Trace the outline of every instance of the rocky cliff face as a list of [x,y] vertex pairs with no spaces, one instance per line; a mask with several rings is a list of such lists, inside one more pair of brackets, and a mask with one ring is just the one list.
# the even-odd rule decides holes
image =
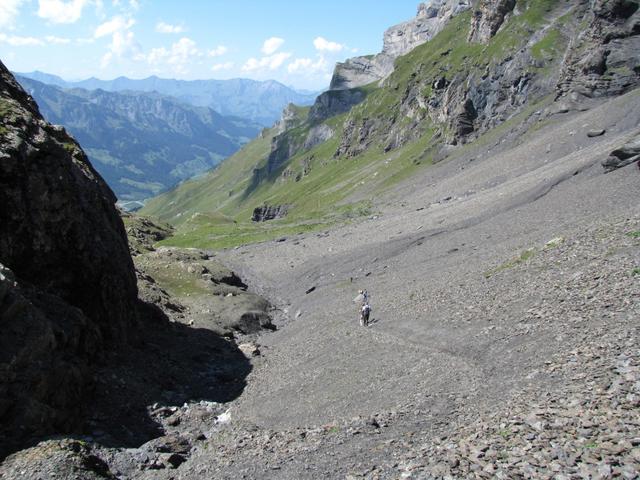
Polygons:
[[558,96],[573,94],[590,97],[618,95],[639,84],[640,75],[640,17],[639,2],[635,0],[596,0],[583,18],[584,29],[578,32],[568,48],[557,89]]
[[414,48],[428,41],[441,31],[450,18],[470,8],[471,0],[432,0],[432,1],[419,4],[416,18],[389,28],[384,34],[382,53],[394,58],[406,54]]
[[115,197],[90,164],[78,144],[60,127],[52,126],[43,120],[34,101],[27,95],[4,66],[0,63],[0,252],[1,271],[0,320],[3,329],[0,352],[0,414],[3,426],[0,451],[9,443],[22,441],[31,435],[67,430],[78,420],[81,400],[90,384],[86,366],[106,345],[124,341],[135,322],[137,298],[136,278],[123,225],[115,208]]
[[[340,147],[335,155],[355,156],[368,148],[375,139],[380,140],[385,150],[392,150],[416,138],[420,133],[419,126],[427,123],[438,125],[438,135],[444,143],[453,145],[466,142],[509,119],[528,105],[547,96],[566,97],[564,103],[555,108],[574,108],[581,98],[618,95],[640,84],[640,70],[638,53],[640,49],[640,29],[638,3],[626,0],[599,0],[593,3],[579,2],[543,5],[531,3],[520,11],[512,0],[495,0],[476,3],[468,24],[467,42],[442,51],[440,60],[422,60],[418,54],[408,60],[413,71],[405,85],[391,76],[387,82],[390,88],[403,89],[402,98],[397,107],[398,114],[385,118],[347,119]],[[461,58],[456,52],[468,51]],[[436,48],[447,48],[445,43]]]
[[417,14],[415,18],[389,28],[384,34],[383,41],[383,50],[379,54],[352,58],[336,65],[330,86],[330,90],[338,90],[349,89],[365,85],[385,78],[394,70],[394,60],[398,57],[407,53],[417,46],[426,43],[443,28],[451,17],[467,10],[470,6],[470,0],[435,0],[419,4]]
[[516,0],[480,0],[477,4],[473,14],[473,18],[469,35],[469,40],[477,42],[485,43],[496,34],[500,27],[504,22],[506,16],[512,12],[516,4]]
[[[379,55],[352,59],[337,66],[330,90],[318,96],[308,115],[307,124],[309,133],[328,118],[347,112],[347,116],[339,129],[340,141],[333,158],[358,156],[373,147],[388,151],[395,150],[431,131],[436,149],[428,154],[434,162],[444,158],[451,147],[468,142],[508,120],[533,103],[560,99],[546,114],[552,114],[552,110],[577,108],[581,99],[620,94],[640,84],[640,14],[635,0],[610,0],[559,2],[534,1],[517,3],[513,0],[481,0],[475,3],[447,0],[420,5],[415,19],[391,28],[385,34],[384,49]],[[316,142],[303,142],[299,122],[293,130],[282,130],[274,139],[269,160],[270,172],[283,168],[288,160]],[[378,88],[360,85],[385,78]]]

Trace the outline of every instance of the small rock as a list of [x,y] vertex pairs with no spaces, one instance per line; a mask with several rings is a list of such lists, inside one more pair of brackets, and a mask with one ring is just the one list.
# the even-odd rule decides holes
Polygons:
[[239,350],[247,357],[249,358],[257,356],[260,356],[260,351],[258,347],[255,343],[251,342],[246,342],[248,343],[243,343],[239,345],[238,346]]
[[587,132],[587,137],[597,137],[602,135],[607,131],[604,129],[594,129]]
[[186,461],[186,458],[181,455],[174,453],[170,454],[167,454],[169,455],[163,457],[163,462],[170,468],[177,468],[183,463]]
[[564,237],[556,237],[552,239],[545,243],[545,247],[548,248],[554,248],[560,245],[565,241]]

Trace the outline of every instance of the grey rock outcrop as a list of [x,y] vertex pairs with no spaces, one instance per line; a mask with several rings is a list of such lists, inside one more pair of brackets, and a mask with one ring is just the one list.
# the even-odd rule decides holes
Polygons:
[[0,437],[0,455],[34,435],[68,431],[81,419],[82,401],[93,380],[87,367],[106,347],[126,340],[136,321],[137,295],[136,278],[122,222],[116,210],[114,195],[90,164],[78,144],[60,127],[52,126],[43,120],[34,101],[24,91],[0,62],[0,261],[3,265],[0,283],[0,321],[3,331],[0,341],[0,417],[3,427]]
[[287,205],[263,205],[254,209],[253,214],[251,220],[255,222],[260,222],[267,221],[284,217],[287,213],[289,206]]
[[606,172],[610,172],[617,169],[631,164],[635,162],[640,162],[640,135],[637,135],[636,137],[619,148],[613,150],[608,158],[601,163]]
[[495,35],[505,20],[505,18],[514,8],[516,4],[516,0],[500,0],[496,1],[490,0],[480,0],[474,13],[469,36],[469,41],[485,43]]
[[280,120],[275,124],[276,132],[281,133],[299,124],[301,120],[299,117],[298,112],[295,105],[290,103],[285,108],[282,113]]
[[393,62],[394,58],[388,55],[380,53],[376,55],[362,56],[350,58],[343,62],[337,63],[330,84],[330,90],[342,90],[354,88],[368,84],[382,79],[389,75],[393,70]]
[[601,97],[621,94],[640,84],[640,59],[638,55],[640,48],[640,17],[639,2],[631,0],[595,0],[584,17],[585,29],[579,33],[568,49],[557,88],[557,96],[578,95],[589,97]]
[[324,124],[320,124],[313,127],[311,129],[305,140],[303,147],[306,150],[310,149],[317,145],[326,141],[333,137],[334,132],[328,125]]
[[[427,121],[440,126],[443,143],[454,145],[466,142],[507,120],[520,111],[533,99],[555,94],[557,99],[565,96],[571,99],[549,108],[548,113],[579,109],[583,99],[621,94],[640,85],[640,15],[637,2],[626,0],[597,0],[593,3],[579,2],[560,4],[544,9],[548,26],[525,37],[519,47],[511,44],[512,51],[497,61],[452,72],[454,65],[445,50],[439,69],[425,76],[428,66],[420,65],[410,74],[400,102],[397,106],[400,115],[385,120],[378,118],[346,118],[337,156],[354,156],[369,148],[373,140],[380,141],[386,150],[397,148],[419,136],[420,125]],[[467,41],[471,43],[489,43],[494,36],[520,16],[524,17],[530,8],[540,11],[540,5],[532,4],[519,12],[513,0],[484,0],[475,4]],[[543,55],[536,48],[548,41],[555,31],[562,39],[554,44],[555,53]],[[385,82],[389,88],[398,88],[403,82],[394,83],[395,77],[391,76]],[[525,18],[517,22],[530,21]]]
[[318,96],[309,113],[309,121],[313,123],[318,123],[330,117],[347,111],[353,106],[361,102],[365,97],[364,92],[356,88],[352,89],[345,89],[331,90],[324,92]]
[[406,54],[414,48],[428,41],[444,27],[450,18],[470,8],[471,2],[467,0],[433,0],[419,5],[416,17],[408,21],[389,28],[384,34],[382,53],[394,58]]
[[395,59],[409,52],[415,47],[425,43],[442,30],[450,18],[470,8],[471,2],[467,0],[434,0],[430,2],[419,4],[416,17],[410,20],[391,27],[384,34],[382,51],[376,55],[362,56],[349,59],[336,65],[330,86],[330,90],[340,90],[349,89],[368,84],[385,78],[393,72]]

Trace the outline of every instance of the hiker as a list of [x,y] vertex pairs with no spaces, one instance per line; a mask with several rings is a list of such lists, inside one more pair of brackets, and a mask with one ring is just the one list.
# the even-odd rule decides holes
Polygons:
[[370,305],[368,303],[364,303],[361,308],[360,323],[361,326],[368,326],[369,322],[369,318],[371,309]]
[[369,322],[369,317],[371,309],[369,302],[369,295],[367,290],[360,289],[357,296],[354,298],[354,302],[359,303],[360,313],[360,325],[364,326],[368,326]]

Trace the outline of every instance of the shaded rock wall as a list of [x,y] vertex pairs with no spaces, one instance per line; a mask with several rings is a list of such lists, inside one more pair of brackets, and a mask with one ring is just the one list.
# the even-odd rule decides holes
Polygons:
[[309,113],[309,121],[312,123],[318,123],[333,116],[347,111],[353,106],[361,102],[365,97],[364,92],[359,89],[351,89],[331,90],[324,92],[316,98],[316,100]]
[[136,279],[122,222],[116,210],[114,195],[95,171],[78,145],[61,127],[52,126],[43,120],[34,101],[25,93],[5,67],[0,63],[0,238],[0,260],[2,272],[0,280],[0,422],[0,456],[33,437],[49,433],[69,431],[80,421],[83,411],[83,400],[90,391],[93,379],[88,367],[107,345],[119,343],[126,339],[136,320],[137,296]]
[[136,280],[123,225],[115,207],[115,196],[89,163],[86,156],[77,143],[60,127],[52,126],[43,120],[36,105],[15,81],[4,65],[0,64],[0,107],[4,112],[0,132],[0,259],[18,278],[61,298],[81,310],[99,325],[102,334],[108,338],[119,339],[125,337],[131,320],[131,312],[137,296]]

